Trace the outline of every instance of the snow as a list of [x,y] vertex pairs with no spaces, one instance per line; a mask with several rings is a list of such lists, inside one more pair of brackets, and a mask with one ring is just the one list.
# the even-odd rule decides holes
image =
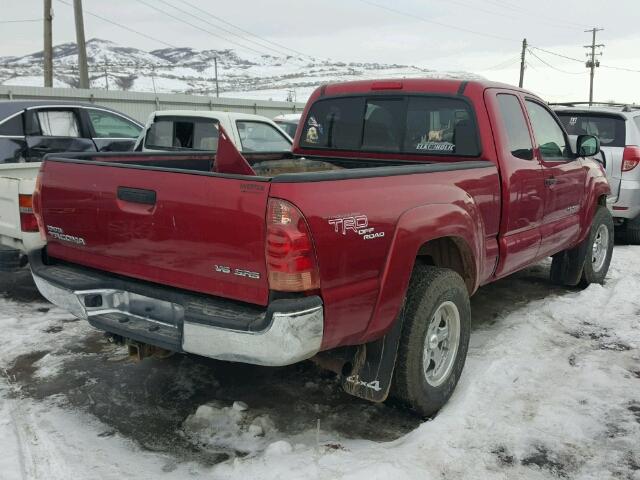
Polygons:
[[[365,422],[373,431],[388,428],[395,411],[389,407],[369,405],[345,396],[328,408],[324,398],[335,397],[331,381],[292,370],[298,390],[287,396],[250,395],[267,370],[247,369],[247,380],[236,383],[230,400],[224,393],[224,368],[178,361],[176,375],[166,369],[158,391],[169,390],[177,403],[176,443],[185,441],[203,457],[179,457],[177,446],[143,447],[143,442],[69,401],[80,392],[82,382],[98,386],[107,380],[92,378],[100,372],[121,369],[124,376],[139,375],[144,390],[129,390],[105,399],[99,396],[103,390],[91,387],[89,404],[105,403],[106,408],[122,408],[133,422],[140,413],[136,406],[158,404],[151,383],[162,370],[162,363],[124,364],[116,358],[123,352],[102,342],[86,322],[74,321],[64,312],[31,295],[16,294],[12,286],[0,300],[0,324],[3,331],[0,366],[0,479],[134,478],[291,479],[534,479],[562,478],[598,480],[612,478],[640,480],[640,247],[617,245],[606,285],[579,291],[554,287],[547,281],[548,261],[480,290],[472,301],[474,320],[468,359],[459,384],[447,406],[432,420],[416,423],[417,428],[397,432],[393,440],[381,441],[362,435],[346,435],[334,422],[351,423],[353,433]],[[80,382],[63,391],[51,390],[55,383],[71,381]],[[214,462],[203,461],[210,455],[237,452]],[[155,413],[158,421],[170,414],[161,403]],[[264,383],[281,383],[284,374],[276,374]],[[114,377],[115,387],[126,384],[126,377]],[[93,349],[72,349],[83,341]],[[192,390],[207,379],[209,387]],[[157,427],[151,422],[145,428],[154,433]],[[85,374],[76,367],[87,361]],[[187,375],[197,367],[199,377]],[[233,376],[244,370],[231,370]]]
[[[109,77],[109,89],[114,90],[125,85],[128,90],[145,92],[214,95],[216,90],[214,58],[218,58],[218,76],[221,95],[228,97],[267,100],[287,100],[293,95],[298,102],[304,102],[315,88],[324,83],[330,82],[377,78],[404,78],[417,77],[474,79],[480,76],[465,72],[439,72],[418,66],[355,62],[350,63],[301,57],[246,54],[241,56],[232,50],[197,50],[189,48],[170,48],[146,52],[138,49],[122,47],[113,42],[99,39],[92,39],[87,42],[87,49],[90,83],[93,88],[105,88],[105,68]],[[41,51],[21,57],[0,57],[0,77],[0,85],[42,85]],[[54,46],[54,86],[65,87],[75,87],[78,76],[76,47],[72,42]],[[122,85],[115,80],[119,78],[125,80]]]

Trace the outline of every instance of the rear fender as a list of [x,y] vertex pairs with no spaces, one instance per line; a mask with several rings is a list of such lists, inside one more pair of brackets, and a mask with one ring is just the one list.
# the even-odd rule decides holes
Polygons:
[[[600,205],[606,206],[606,197],[611,194],[610,185],[600,165],[594,160],[585,160],[587,168],[587,174],[583,204],[581,209],[582,213],[580,220],[581,226],[581,233],[575,244],[582,243],[589,234],[594,215],[596,210]],[[593,166],[588,164],[593,162]]]
[[378,339],[389,330],[397,318],[404,302],[411,274],[420,251],[423,246],[435,240],[446,238],[453,240],[461,252],[467,268],[465,280],[470,294],[478,288],[479,282],[478,274],[481,270],[480,264],[484,247],[484,226],[479,212],[472,200],[468,197],[466,202],[451,204],[433,204],[421,206],[407,211],[399,218],[382,276],[380,289],[375,309],[363,338],[363,343]]

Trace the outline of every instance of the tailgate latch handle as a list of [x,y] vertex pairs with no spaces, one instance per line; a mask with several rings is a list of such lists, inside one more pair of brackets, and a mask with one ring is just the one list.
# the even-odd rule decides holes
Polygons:
[[155,205],[156,201],[156,192],[152,190],[141,189],[137,188],[125,187],[118,187],[117,194],[117,198],[124,201],[134,203],[149,205]]

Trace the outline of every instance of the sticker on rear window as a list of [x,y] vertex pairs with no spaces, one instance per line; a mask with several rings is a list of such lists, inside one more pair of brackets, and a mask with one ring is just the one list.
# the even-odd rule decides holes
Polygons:
[[446,142],[439,142],[429,141],[427,142],[421,142],[416,145],[416,150],[428,151],[449,152],[454,152],[456,146],[452,143]]

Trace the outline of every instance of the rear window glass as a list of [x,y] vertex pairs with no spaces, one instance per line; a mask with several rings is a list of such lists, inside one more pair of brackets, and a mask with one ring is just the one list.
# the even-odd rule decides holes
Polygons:
[[301,146],[308,148],[408,153],[430,155],[479,156],[480,148],[474,116],[468,103],[461,99],[450,97],[410,96],[389,97],[381,96],[333,98],[318,101],[312,106],[304,124],[300,142]]
[[236,123],[242,147],[242,151],[249,152],[272,152],[289,151],[291,148],[290,140],[286,138],[274,127],[268,123],[256,121],[237,121]]
[[625,131],[625,120],[617,117],[591,114],[564,112],[556,112],[569,135],[593,135],[599,138],[602,146],[617,147],[624,147],[626,144]]
[[145,147],[153,149],[182,150],[217,151],[218,141],[218,134],[217,123],[214,119],[202,118],[160,118],[151,125],[146,134],[145,143]]

